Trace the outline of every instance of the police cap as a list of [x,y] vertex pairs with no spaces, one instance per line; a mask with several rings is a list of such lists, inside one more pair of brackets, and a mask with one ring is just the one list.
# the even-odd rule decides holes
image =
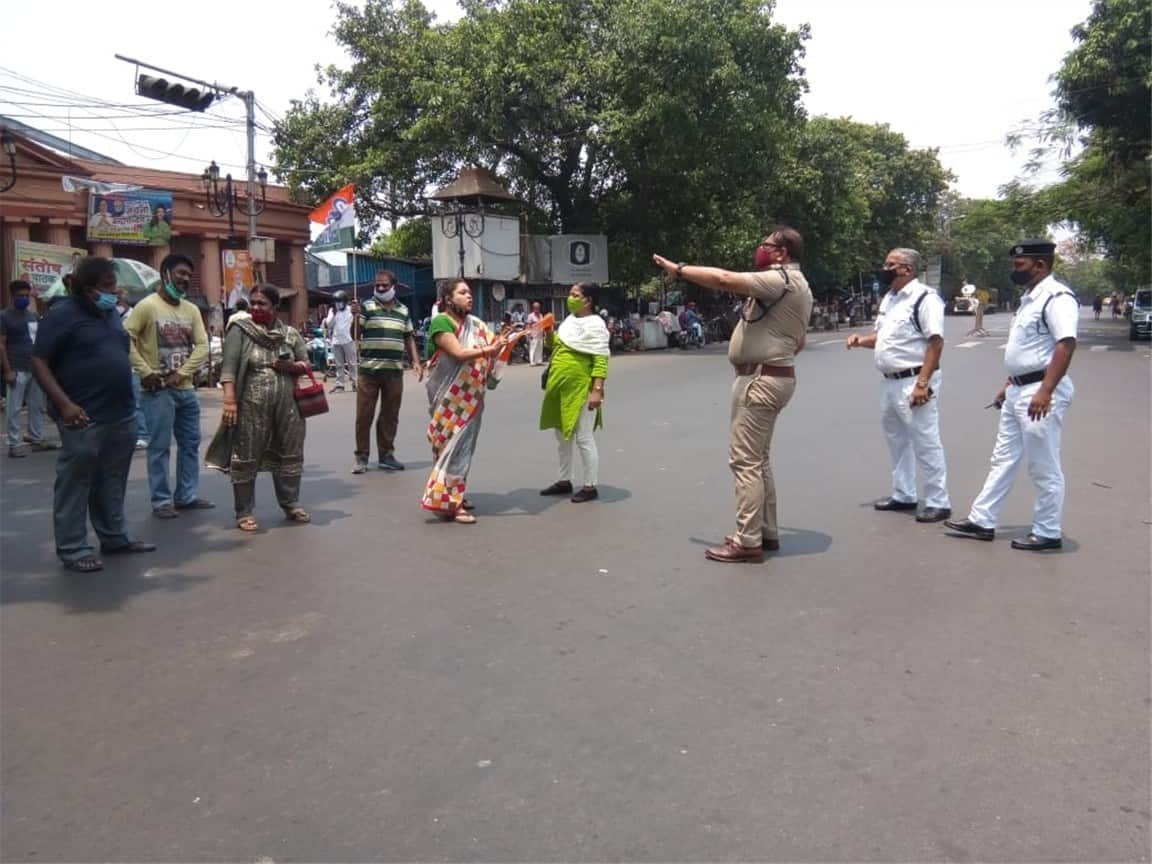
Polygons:
[[1010,257],[1047,257],[1055,255],[1056,244],[1044,239],[1026,239],[1013,246],[1010,251]]

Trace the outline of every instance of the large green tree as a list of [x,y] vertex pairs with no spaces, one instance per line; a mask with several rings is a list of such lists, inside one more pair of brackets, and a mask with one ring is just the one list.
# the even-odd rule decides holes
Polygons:
[[738,211],[771,195],[772,166],[790,129],[799,124],[801,34],[772,23],[771,5],[751,0],[470,0],[459,22],[438,25],[419,0],[370,0],[362,7],[338,4],[334,33],[353,61],[348,69],[326,68],[327,102],[312,95],[294,105],[275,132],[276,158],[290,184],[314,198],[347,181],[360,184],[358,211],[370,231],[380,218],[424,212],[423,196],[471,162],[493,168],[553,231],[605,230],[613,238],[622,274],[640,268],[640,251],[668,244],[684,250],[711,248],[731,209]]
[[[809,267],[823,286],[847,284],[860,270],[872,270],[892,245],[917,245],[930,229],[948,177],[932,151],[912,150],[901,135],[887,127],[822,117],[807,122],[800,106],[804,28],[792,31],[772,21],[773,4],[754,0],[464,0],[460,21],[438,24],[419,0],[368,0],[363,7],[338,3],[334,33],[352,59],[348,67],[322,70],[327,98],[311,94],[294,105],[276,131],[277,161],[290,185],[313,201],[348,181],[358,184],[358,211],[366,237],[386,222],[427,212],[426,195],[469,163],[489,167],[523,200],[526,223],[532,231],[603,231],[610,239],[613,278],[633,283],[651,275],[651,252],[732,267],[748,267],[756,242],[777,219],[796,225],[810,239]],[[387,248],[413,240],[402,232],[384,243]]]
[[942,198],[952,176],[941,166],[934,150],[912,150],[903,136],[884,125],[859,123],[846,118],[816,117],[802,127],[783,174],[784,196],[779,213],[805,232],[809,280],[826,287],[839,287],[879,268],[887,251],[895,247],[922,248],[935,230]]
[[1057,108],[1043,116],[1033,165],[1057,152],[1064,156],[1063,180],[1036,194],[1040,205],[1047,209],[1051,219],[1076,226],[1083,248],[1104,247],[1118,278],[1132,283],[1152,280],[1152,263],[1149,252],[1149,216],[1152,211],[1149,177],[1149,157],[1152,152],[1152,0],[1095,0],[1089,17],[1071,31],[1077,43],[1054,76]]

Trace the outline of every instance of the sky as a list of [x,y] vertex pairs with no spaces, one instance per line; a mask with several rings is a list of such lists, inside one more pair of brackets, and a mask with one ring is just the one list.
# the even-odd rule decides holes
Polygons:
[[[1003,142],[1008,132],[1052,105],[1050,78],[1073,45],[1069,30],[1088,16],[1092,0],[966,0],[962,3],[919,0],[778,0],[775,18],[792,29],[806,22],[812,27],[804,63],[809,89],[803,100],[810,115],[847,116],[862,122],[887,123],[917,148],[938,148],[941,163],[956,175],[955,188],[964,197],[995,197],[998,188],[1018,175],[1025,157],[1011,154]],[[132,165],[199,173],[214,159],[224,171],[242,176],[245,162],[244,108],[236,98],[219,103],[206,116],[155,114],[172,110],[134,95],[135,67],[113,58],[118,53],[194,77],[254,91],[262,109],[258,118],[266,126],[316,83],[315,64],[341,63],[343,52],[328,34],[336,13],[328,3],[316,2],[286,5],[270,0],[203,0],[185,7],[179,25],[158,20],[155,2],[119,0],[110,19],[91,29],[81,28],[69,39],[8,38],[0,52],[0,115],[10,116]],[[54,27],[52,21],[88,21],[92,4],[65,0],[51,4],[6,2],[3,14],[5,32],[34,34]],[[424,0],[442,20],[459,16],[455,0]],[[256,160],[269,165],[271,156],[268,136],[259,135]]]

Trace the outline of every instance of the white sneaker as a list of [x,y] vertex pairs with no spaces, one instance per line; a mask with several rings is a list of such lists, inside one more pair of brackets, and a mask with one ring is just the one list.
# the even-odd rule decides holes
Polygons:
[[144,439],[138,439],[135,444],[135,450],[143,450],[147,449],[149,445],[149,441]]

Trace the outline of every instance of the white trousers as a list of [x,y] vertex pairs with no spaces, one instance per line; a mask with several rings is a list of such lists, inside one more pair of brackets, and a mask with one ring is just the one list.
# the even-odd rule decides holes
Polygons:
[[946,463],[939,431],[939,397],[942,375],[937,369],[929,383],[934,395],[925,405],[914,408],[909,404],[917,376],[900,379],[883,379],[881,407],[882,426],[890,452],[892,464],[892,497],[900,502],[913,503],[918,501],[916,476],[918,467],[924,491],[923,506],[937,508],[951,508],[947,488]]
[[561,481],[568,481],[576,488],[583,486],[596,486],[598,478],[598,452],[594,436],[594,429],[598,411],[589,411],[585,405],[581,410],[580,417],[570,439],[565,439],[559,429],[555,430],[557,439],[559,460],[559,477]]
[[537,336],[535,337],[529,336],[529,359],[530,365],[535,366],[543,364],[543,356],[544,340],[543,336]]
[[343,386],[345,381],[346,368],[354,387],[356,380],[356,343],[338,344],[333,343],[333,350],[334,363],[336,367],[337,381],[339,385]]
[[988,528],[996,528],[1000,510],[1013,484],[1022,459],[1026,458],[1029,472],[1036,490],[1032,533],[1043,538],[1061,538],[1061,520],[1065,483],[1060,461],[1063,418],[1074,394],[1074,386],[1066,375],[1058,385],[1052,397],[1050,413],[1040,421],[1034,421],[1028,417],[1028,406],[1040,386],[1040,382],[1021,387],[1009,385],[1001,411],[998,432],[991,460],[991,467],[983,488],[972,505],[969,518],[975,524]]

